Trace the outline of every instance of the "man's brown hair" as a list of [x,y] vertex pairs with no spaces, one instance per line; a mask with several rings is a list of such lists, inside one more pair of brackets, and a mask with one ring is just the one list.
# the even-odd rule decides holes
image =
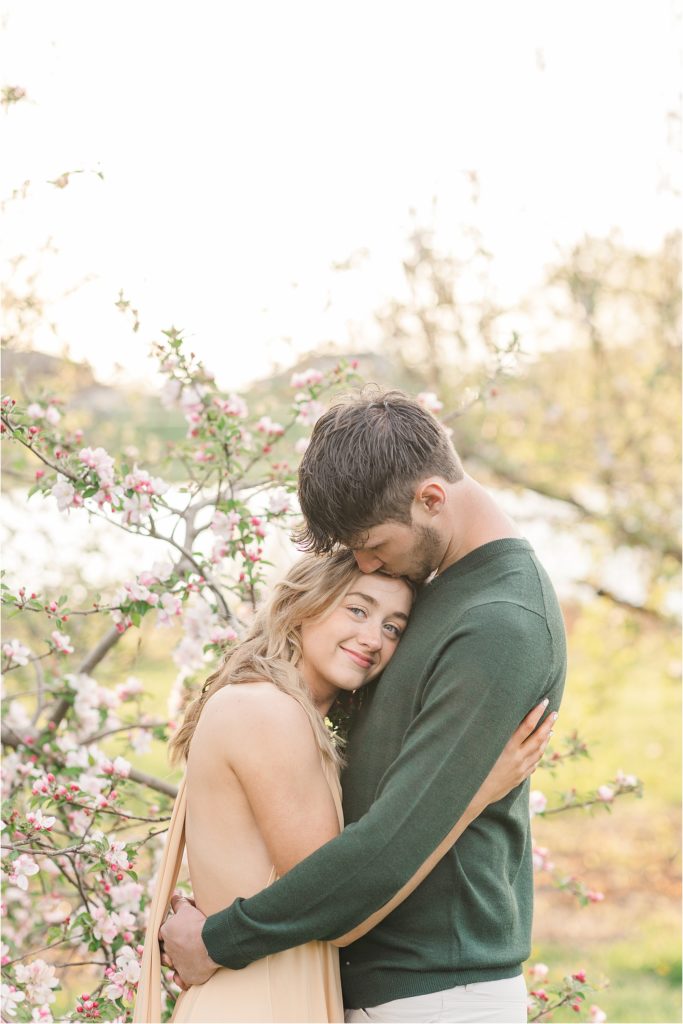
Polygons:
[[443,427],[418,402],[399,390],[384,391],[376,386],[366,386],[358,395],[336,403],[318,419],[300,466],[298,492],[305,523],[295,535],[295,540],[302,548],[320,553],[333,551],[338,545],[362,546],[364,536],[371,527],[387,521],[411,524],[411,507],[417,485],[429,475],[438,475],[451,483],[463,478],[462,465]]

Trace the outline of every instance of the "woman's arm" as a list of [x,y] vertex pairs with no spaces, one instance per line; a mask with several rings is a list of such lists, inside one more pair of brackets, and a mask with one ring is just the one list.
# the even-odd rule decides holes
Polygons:
[[488,805],[501,799],[535,770],[549,740],[557,714],[549,715],[545,722],[534,732],[539,721],[547,706],[546,700],[529,713],[512,736],[489,774],[454,827],[413,876],[395,895],[392,899],[352,930],[333,940],[334,945],[344,947],[356,941],[377,925],[408,897],[428,875],[468,827]]

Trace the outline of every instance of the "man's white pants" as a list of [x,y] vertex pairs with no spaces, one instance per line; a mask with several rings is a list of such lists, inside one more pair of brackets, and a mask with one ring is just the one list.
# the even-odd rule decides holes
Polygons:
[[430,994],[395,1000],[372,1007],[347,1011],[345,1017],[346,1024],[356,1024],[360,1022],[393,1022],[397,1024],[429,1024],[434,1021],[443,1024],[527,1024],[527,992],[524,977],[520,975],[515,978],[469,984]]

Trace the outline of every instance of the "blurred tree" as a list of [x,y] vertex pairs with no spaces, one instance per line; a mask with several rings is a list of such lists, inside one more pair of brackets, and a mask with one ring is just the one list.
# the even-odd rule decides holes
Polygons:
[[[462,300],[461,263],[438,252],[428,231],[415,231],[405,268],[409,298],[389,304],[379,315],[387,347],[402,364],[401,380],[411,391],[435,390],[447,408],[443,418],[455,427],[455,445],[467,461],[491,476],[492,483],[507,484],[566,504],[582,527],[590,525],[597,561],[624,547],[635,552],[645,597],[635,604],[653,614],[662,615],[681,561],[679,541],[680,437],[679,389],[680,375],[680,236],[672,233],[654,254],[630,250],[616,237],[583,239],[550,272],[528,321],[541,344],[533,357],[516,340],[503,341],[500,330],[510,323],[510,315],[495,303],[483,285],[468,304]],[[599,570],[591,582],[603,596],[628,604],[601,584]],[[478,256],[485,264],[486,252],[480,247]]]

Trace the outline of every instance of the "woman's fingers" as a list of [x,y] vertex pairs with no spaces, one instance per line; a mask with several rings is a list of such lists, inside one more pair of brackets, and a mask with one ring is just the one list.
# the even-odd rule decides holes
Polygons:
[[552,734],[553,728],[558,716],[557,712],[553,712],[552,714],[548,715],[544,722],[530,735],[523,741],[523,746],[526,751],[541,750],[545,748]]
[[522,742],[526,739],[533,733],[536,727],[547,707],[549,702],[547,698],[529,712],[515,732],[514,736]]

